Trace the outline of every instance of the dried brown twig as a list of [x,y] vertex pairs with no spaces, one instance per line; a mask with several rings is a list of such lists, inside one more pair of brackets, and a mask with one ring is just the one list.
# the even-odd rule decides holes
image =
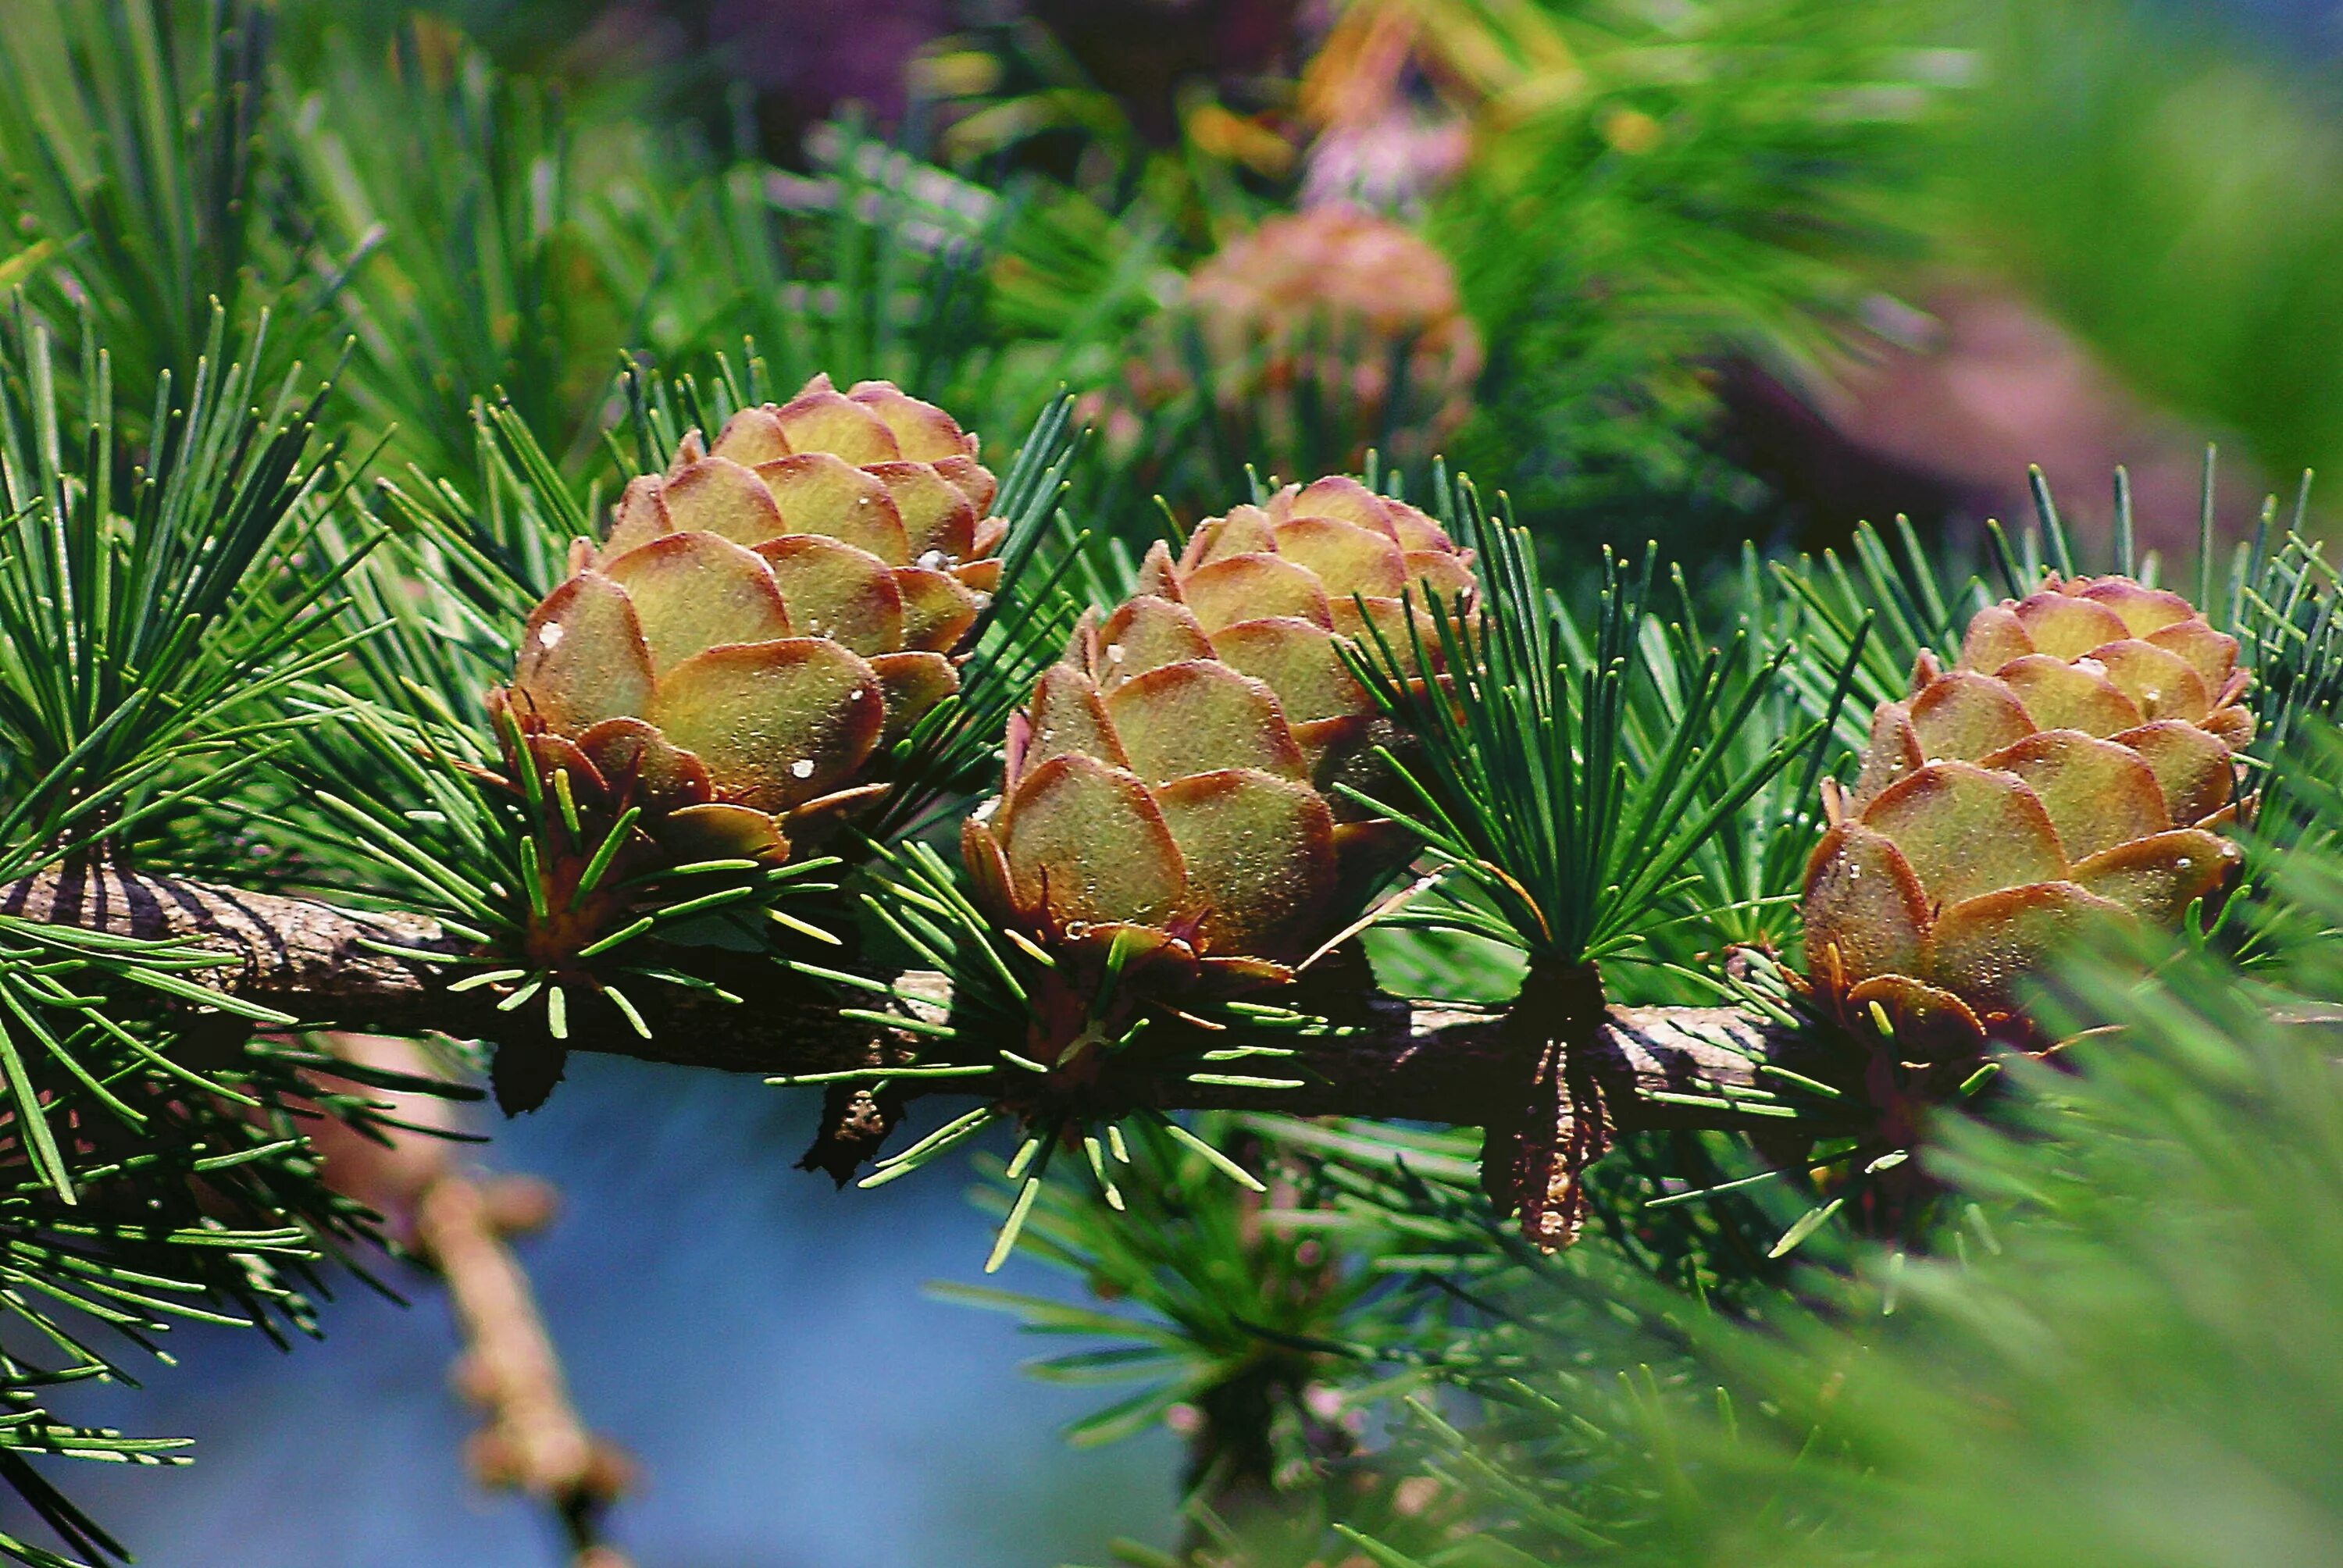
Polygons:
[[453,1373],[458,1389],[483,1412],[484,1425],[467,1444],[467,1462],[476,1481],[487,1489],[517,1491],[553,1507],[579,1563],[599,1568],[624,1568],[624,1559],[600,1538],[600,1518],[629,1482],[632,1466],[619,1450],[586,1430],[569,1397],[560,1362],[509,1239],[549,1223],[556,1201],[550,1187],[534,1179],[508,1176],[480,1180],[452,1171],[431,1182],[417,1201],[415,1226],[415,1250],[444,1280],[466,1346]]
[[[467,1467],[483,1488],[516,1491],[552,1509],[577,1568],[628,1568],[627,1558],[601,1538],[601,1519],[631,1479],[632,1464],[619,1450],[587,1430],[569,1396],[561,1364],[512,1240],[549,1224],[558,1201],[550,1184],[527,1176],[481,1176],[461,1169],[447,1134],[459,1131],[451,1103],[422,1094],[398,1094],[397,1118],[413,1128],[378,1142],[333,1121],[325,1121],[314,1135],[335,1186],[384,1214],[392,1235],[444,1282],[463,1346],[452,1372],[456,1390],[482,1412],[482,1426],[467,1442]],[[410,1040],[345,1034],[333,1041],[337,1053],[373,1066],[427,1077],[430,1068]]]

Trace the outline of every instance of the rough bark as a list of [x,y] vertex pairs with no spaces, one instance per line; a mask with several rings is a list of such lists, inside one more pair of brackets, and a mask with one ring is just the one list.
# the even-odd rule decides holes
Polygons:
[[[324,902],[95,869],[45,874],[0,890],[0,913],[145,938],[185,940],[221,957],[210,982],[240,998],[280,1009],[311,1026],[500,1040],[539,1026],[494,1009],[494,995],[447,989],[467,972],[383,950],[460,954],[463,945],[427,919],[345,910]],[[1522,1096],[1520,1054],[1501,1013],[1416,1008],[1383,998],[1362,1002],[1353,990],[1343,1000],[1347,1031],[1293,1040],[1298,1054],[1255,1071],[1303,1081],[1290,1090],[1203,1084],[1134,1071],[1113,1085],[1118,1096],[1164,1109],[1249,1109],[1482,1125]],[[842,1018],[839,998],[764,960],[710,955],[729,972],[711,976],[746,999],[739,1003],[667,986],[629,992],[653,1030],[645,1040],[607,1006],[572,1004],[568,1048],[742,1072],[801,1076],[907,1060],[914,1040]],[[1796,1049],[1788,1033],[1735,1009],[1613,1009],[1581,1054],[1615,1128],[1745,1126],[1758,1121],[1731,1099],[1764,1085],[1759,1065]],[[1031,1079],[1005,1068],[999,1076],[943,1080],[934,1091],[982,1096],[1030,1088]],[[949,987],[941,976],[917,973],[898,981],[930,1018],[949,1012]],[[1696,1096],[1710,1103],[1689,1104],[1654,1095]]]

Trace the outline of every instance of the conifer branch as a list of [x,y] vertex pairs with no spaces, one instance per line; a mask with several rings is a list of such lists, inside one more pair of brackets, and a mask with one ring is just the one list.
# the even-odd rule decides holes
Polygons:
[[[149,940],[182,939],[223,956],[210,983],[233,996],[292,1013],[306,1025],[499,1040],[536,1025],[496,1010],[494,992],[451,990],[469,970],[422,956],[464,957],[466,945],[427,919],[346,910],[318,901],[98,868],[48,872],[0,890],[0,913]],[[1278,1075],[1302,1081],[1292,1089],[1189,1081],[1177,1072],[1151,1080],[1142,1065],[1100,1087],[1111,1099],[1158,1109],[1241,1109],[1483,1125],[1523,1081],[1503,1037],[1502,1012],[1423,1008],[1381,997],[1361,1003],[1353,993],[1340,1031],[1293,1037]],[[769,963],[712,951],[713,980],[749,1000],[738,1004],[702,991],[663,987],[636,999],[651,1035],[643,1039],[613,1009],[574,1008],[567,1047],[734,1071],[804,1077],[909,1060],[912,1040],[840,1016],[837,998]],[[1762,1120],[1737,1098],[1766,1087],[1765,1065],[1799,1050],[1794,1032],[1735,1009],[1612,1008],[1585,1062],[1620,1128],[1755,1126]],[[915,1013],[938,1021],[950,1012],[950,985],[939,975],[910,973],[896,985]],[[1011,1096],[1032,1089],[1031,1076],[1007,1068],[992,1075],[941,1081],[939,1092]]]

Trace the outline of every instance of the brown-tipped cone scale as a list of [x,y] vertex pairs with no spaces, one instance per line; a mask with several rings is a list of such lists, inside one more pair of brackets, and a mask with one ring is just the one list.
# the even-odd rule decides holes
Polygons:
[[1334,793],[1335,781],[1366,777],[1372,747],[1387,737],[1370,697],[1346,667],[1337,643],[1374,622],[1394,652],[1410,658],[1409,592],[1424,646],[1433,639],[1422,604],[1427,589],[1449,602],[1472,591],[1470,560],[1425,514],[1344,478],[1326,478],[1204,522],[1176,560],[1161,542],[1145,558],[1135,596],[1105,617],[1085,616],[1063,659],[1041,675],[1030,705],[1011,719],[1002,795],[964,825],[963,855],[986,910],[1053,950],[1098,955],[1119,941],[1126,969],[1144,959],[1224,985],[1276,980],[1332,933],[1353,890],[1405,857],[1406,837]]
[[666,473],[633,479],[618,505],[607,541],[575,548],[572,573],[528,618],[513,680],[490,701],[520,732],[543,779],[566,770],[568,788],[611,808],[643,807],[643,826],[669,853],[786,859],[792,843],[885,792],[865,776],[871,759],[959,685],[952,655],[997,585],[1004,521],[989,514],[996,482],[978,460],[978,441],[945,412],[884,382],[861,382],[842,394],[819,375],[787,404],[742,408],[710,443],[687,434]]
[[1984,608],[1972,619],[1954,668],[1923,652],[1906,699],[1877,708],[1856,786],[1826,800],[1832,822],[1807,865],[1803,908],[1809,983],[1815,997],[1849,1026],[1873,1032],[1884,1015],[1901,1059],[1942,1061],[1975,1052],[1988,1037],[2027,1045],[2036,1033],[2021,1010],[2017,982],[2074,930],[2106,915],[2176,925],[2193,900],[2219,893],[2239,857],[2222,829],[2236,818],[2239,752],[2254,732],[2236,645],[2178,595],[2122,578],[2053,578],[2034,595]]

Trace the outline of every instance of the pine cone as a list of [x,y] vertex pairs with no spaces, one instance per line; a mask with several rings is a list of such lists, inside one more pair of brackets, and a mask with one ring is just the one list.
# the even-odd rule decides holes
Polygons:
[[1160,542],[1141,568],[1139,593],[1103,619],[1086,616],[1063,660],[1042,675],[1030,707],[1011,721],[1003,791],[995,811],[964,825],[964,855],[988,911],[1049,944],[1099,947],[1121,935],[1126,953],[1171,956],[1225,980],[1276,979],[1327,936],[1347,886],[1390,867],[1405,839],[1332,795],[1332,783],[1357,773],[1382,722],[1336,649],[1372,617],[1398,650],[1410,647],[1403,588],[1454,598],[1471,591],[1470,558],[1423,512],[1332,477],[1203,523],[1176,562]]
[[2192,900],[2218,892],[2239,857],[2221,830],[2236,816],[2237,755],[2253,733],[2235,640],[2216,630],[2180,596],[2121,578],[2051,579],[2036,594],[1978,612],[1952,671],[1924,651],[1916,666],[1909,699],[1879,707],[1853,796],[1829,798],[1833,824],[1807,865],[1804,910],[1809,980],[1815,992],[1851,1026],[1865,1027],[1873,1002],[1887,1015],[1902,1057],[1943,1060],[1976,1049],[1989,1036],[2023,1042],[2032,1035],[2013,988],[2063,936],[2094,915],[2123,915],[2175,925]]
[[528,618],[514,681],[491,700],[518,721],[541,774],[566,768],[573,788],[646,807],[648,828],[676,849],[787,858],[791,832],[833,819],[885,790],[862,778],[872,757],[959,686],[950,651],[974,623],[997,579],[1003,520],[988,516],[995,480],[977,461],[978,442],[944,412],[883,382],[863,382],[843,396],[819,375],[789,404],[741,409],[709,447],[696,431],[685,437],[668,473],[630,482],[601,550],[581,546],[571,576]]

